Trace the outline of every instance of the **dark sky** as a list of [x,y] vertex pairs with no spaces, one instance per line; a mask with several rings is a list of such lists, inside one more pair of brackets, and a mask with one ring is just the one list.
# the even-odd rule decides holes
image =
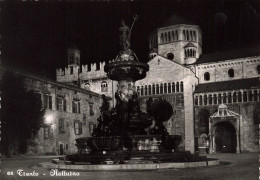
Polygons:
[[[230,1],[199,0],[145,1],[133,1],[87,2],[80,1],[44,2],[1,2],[1,31],[2,61],[7,64],[21,68],[34,73],[43,74],[55,80],[55,69],[58,67],[63,67],[67,65],[67,48],[74,43],[81,51],[81,64],[87,64],[91,62],[107,61],[115,58],[119,50],[118,39],[118,29],[120,25],[120,20],[125,19],[127,26],[131,25],[133,15],[138,14],[140,17],[136,23],[132,33],[132,38],[131,47],[136,53],[139,59],[144,62],[148,62],[148,35],[167,20],[172,15],[178,15],[199,25],[203,32],[203,53],[210,53],[218,51],[246,48],[260,45],[260,1],[256,0],[240,1],[236,0]],[[223,18],[216,18],[216,14],[222,14],[226,14],[227,20],[223,25]]]

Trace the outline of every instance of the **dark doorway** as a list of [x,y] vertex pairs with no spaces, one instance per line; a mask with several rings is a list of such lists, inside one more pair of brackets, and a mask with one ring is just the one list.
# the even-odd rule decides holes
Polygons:
[[64,145],[62,144],[61,143],[59,148],[60,152],[60,155],[64,155]]
[[221,153],[236,153],[236,131],[233,125],[227,122],[223,122],[216,124],[215,137],[216,148],[216,152]]

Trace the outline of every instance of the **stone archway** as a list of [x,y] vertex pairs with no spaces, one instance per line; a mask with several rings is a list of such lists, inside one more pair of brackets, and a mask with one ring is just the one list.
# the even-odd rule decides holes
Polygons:
[[215,133],[214,131],[215,139],[215,147],[216,145],[215,151],[218,153],[236,153],[236,130],[232,124],[227,121],[222,121],[224,122],[220,122],[215,125]]
[[227,109],[227,105],[221,104],[218,108],[217,112],[214,113],[210,118],[209,128],[210,130],[209,137],[210,135],[210,153],[222,152],[223,153],[240,153],[240,135],[239,131],[240,127],[239,122],[240,122],[240,118],[239,114],[236,113]]

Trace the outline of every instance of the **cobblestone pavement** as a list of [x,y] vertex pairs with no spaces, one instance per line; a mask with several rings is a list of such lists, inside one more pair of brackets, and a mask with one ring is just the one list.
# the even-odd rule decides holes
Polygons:
[[[152,171],[108,171],[77,172],[79,176],[66,177],[50,176],[50,170],[43,169],[36,166],[38,163],[42,162],[51,161],[52,157],[45,157],[41,156],[37,157],[24,157],[18,158],[2,159],[1,168],[1,175],[0,179],[68,179],[72,179],[97,180],[102,179],[111,180],[138,180],[158,180],[162,179],[187,180],[217,180],[221,179],[226,180],[259,180],[259,169],[260,165],[258,153],[246,153],[244,154],[222,154],[208,155],[208,158],[217,158],[221,161],[221,165],[213,167],[196,168],[188,169],[167,169]],[[36,174],[40,174],[36,177],[17,176],[17,169],[21,169],[25,172],[28,172]],[[12,175],[6,175],[9,174],[14,174]]]

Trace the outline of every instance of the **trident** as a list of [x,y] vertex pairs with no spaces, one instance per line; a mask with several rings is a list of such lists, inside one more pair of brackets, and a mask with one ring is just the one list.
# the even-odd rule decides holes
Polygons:
[[132,23],[129,33],[130,31],[129,36],[131,33],[131,31],[134,25],[135,21],[137,21],[138,20],[140,16],[136,15],[134,15],[133,18],[133,23]]

